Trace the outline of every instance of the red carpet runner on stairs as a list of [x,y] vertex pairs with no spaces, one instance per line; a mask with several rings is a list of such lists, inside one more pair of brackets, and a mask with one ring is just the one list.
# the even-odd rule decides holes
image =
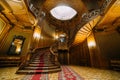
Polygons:
[[40,51],[37,53],[35,53],[31,60],[27,62],[27,65],[26,63],[21,66],[16,73],[19,74],[38,74],[42,73],[55,72],[61,71],[60,65],[59,62],[52,61],[55,59],[51,59],[50,55],[51,56],[52,55],[49,50],[49,49],[41,51]]
[[[41,65],[39,62],[38,66],[44,66],[44,59],[43,61],[44,57],[43,59],[44,55],[45,54],[42,54],[39,59],[40,59]],[[36,80],[40,78],[42,76],[39,74],[37,74],[33,76],[32,79],[32,80]],[[41,71],[37,69],[36,72],[40,72],[38,71],[42,72],[42,69]]]

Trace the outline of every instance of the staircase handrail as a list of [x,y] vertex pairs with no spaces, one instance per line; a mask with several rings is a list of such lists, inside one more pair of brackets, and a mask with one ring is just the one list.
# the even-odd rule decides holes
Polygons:
[[24,56],[22,56],[22,63],[20,64],[20,68],[24,67],[23,66],[23,65],[27,65],[29,55],[32,54],[32,51],[28,51],[30,52],[26,52],[28,53]]
[[55,53],[53,49],[58,47],[56,46],[57,44],[57,42],[55,42],[55,43],[51,45],[49,49],[50,49],[51,54],[55,57],[55,61],[58,61],[58,54]]

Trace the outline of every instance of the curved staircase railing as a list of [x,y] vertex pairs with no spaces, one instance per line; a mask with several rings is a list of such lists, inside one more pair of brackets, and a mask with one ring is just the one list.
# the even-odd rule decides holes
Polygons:
[[[77,33],[83,26],[91,21],[99,16],[103,15],[105,13],[106,9],[107,7],[108,9],[108,7],[112,1],[113,0],[105,0],[100,8],[87,13],[84,13],[82,16],[82,20],[81,18],[80,24],[78,24],[75,28],[73,32],[75,33],[71,34],[69,41],[69,48],[70,46],[73,42]],[[91,30],[92,30],[92,29],[91,28]]]
[[30,49],[28,53],[24,56],[21,57],[21,64],[19,66],[20,69],[27,65],[28,65],[28,61],[31,61],[32,59],[35,55],[32,54],[36,53],[38,48],[34,48],[36,49]]
[[19,68],[23,68],[24,66],[25,64],[26,66],[29,60],[30,60],[31,56],[34,51],[35,50],[30,50],[26,55],[21,57],[21,63],[19,67]]
[[58,58],[57,49],[58,44],[57,46],[57,42],[54,43],[54,44],[50,46],[50,51],[52,55],[51,57],[57,62],[58,62]]

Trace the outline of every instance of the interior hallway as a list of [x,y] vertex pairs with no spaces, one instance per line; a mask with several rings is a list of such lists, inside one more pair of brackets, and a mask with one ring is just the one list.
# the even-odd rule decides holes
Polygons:
[[[0,80],[85,80],[120,80],[120,72],[116,72],[120,70],[120,0],[0,0]],[[42,50],[48,48],[48,52],[44,51]],[[17,71],[22,74],[16,74],[16,70]],[[49,73],[54,71],[57,73]],[[32,75],[27,75],[30,73]],[[61,63],[59,64],[56,63]]]
[[[67,66],[69,67],[77,73],[82,79],[80,80],[120,80],[120,72],[110,70],[106,70],[94,68],[80,66],[76,66],[72,65],[71,66]],[[19,67],[9,67],[5,68],[0,68],[0,80],[26,80],[25,77],[29,75],[19,74],[15,74],[15,73],[18,68]],[[45,80],[59,80],[58,77],[58,73],[60,72],[55,72],[57,73],[49,73],[48,76],[49,79],[42,79]]]

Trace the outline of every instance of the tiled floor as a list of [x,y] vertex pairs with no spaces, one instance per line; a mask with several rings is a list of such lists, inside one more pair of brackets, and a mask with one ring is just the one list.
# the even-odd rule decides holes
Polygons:
[[[104,70],[92,68],[79,66],[68,66],[71,68],[82,77],[86,80],[120,80],[120,72],[112,71],[108,70]],[[10,67],[8,68],[0,68],[0,80],[22,80],[24,76],[27,76],[25,75],[15,74],[16,70],[19,68],[15,67]],[[49,80],[57,80],[58,74],[56,73],[53,73],[49,74]]]

